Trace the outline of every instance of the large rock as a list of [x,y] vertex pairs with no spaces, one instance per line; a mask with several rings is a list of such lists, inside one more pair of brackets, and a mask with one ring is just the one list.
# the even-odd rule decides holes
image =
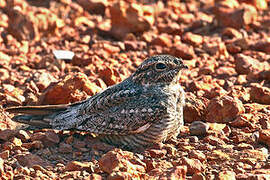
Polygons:
[[228,96],[225,95],[225,96],[215,98],[211,100],[207,108],[208,115],[207,113],[206,117],[206,121],[209,122],[217,122],[222,123],[229,122],[235,119],[239,114],[244,113],[245,110],[241,101],[235,98]]

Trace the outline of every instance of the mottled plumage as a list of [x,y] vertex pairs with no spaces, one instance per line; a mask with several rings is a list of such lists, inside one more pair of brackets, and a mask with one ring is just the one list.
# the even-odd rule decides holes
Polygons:
[[60,130],[69,129],[74,129],[91,132],[101,135],[102,139],[109,143],[122,147],[126,147],[132,149],[144,147],[148,146],[152,144],[164,141],[179,134],[179,129],[183,123],[184,92],[179,83],[180,70],[186,67],[180,59],[169,55],[157,55],[149,58],[145,60],[129,78],[118,84],[110,87],[86,100],[69,105],[40,106],[16,107],[5,109],[9,112],[27,114],[25,115],[17,115],[12,119],[15,121],[45,128],[51,128]]

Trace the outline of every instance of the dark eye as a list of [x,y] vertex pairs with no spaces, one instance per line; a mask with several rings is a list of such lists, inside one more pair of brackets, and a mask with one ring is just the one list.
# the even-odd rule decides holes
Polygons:
[[163,63],[157,63],[156,65],[156,69],[159,70],[167,69],[166,68],[167,66]]
[[174,59],[173,62],[177,65],[179,65],[180,62],[178,60]]

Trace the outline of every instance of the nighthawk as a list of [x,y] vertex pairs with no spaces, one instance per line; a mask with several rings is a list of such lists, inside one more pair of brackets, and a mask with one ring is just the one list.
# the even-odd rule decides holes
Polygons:
[[27,124],[41,128],[50,128],[60,130],[65,130],[72,129],[94,133],[99,135],[108,143],[121,147],[132,149],[147,147],[152,144],[163,142],[178,135],[181,125],[183,125],[183,107],[185,103],[185,98],[183,90],[179,83],[179,79],[181,75],[181,69],[186,68],[181,59],[168,55],[158,55],[146,59],[136,70],[132,75],[120,83],[110,87],[99,93],[83,101],[67,105],[52,105],[38,106],[12,107],[5,110],[9,112],[22,114],[13,117],[14,121]]

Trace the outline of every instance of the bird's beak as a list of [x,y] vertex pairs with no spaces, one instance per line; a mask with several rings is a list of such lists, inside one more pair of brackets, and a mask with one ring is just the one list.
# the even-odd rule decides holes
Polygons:
[[184,64],[182,64],[181,67],[181,69],[188,69],[188,66]]

